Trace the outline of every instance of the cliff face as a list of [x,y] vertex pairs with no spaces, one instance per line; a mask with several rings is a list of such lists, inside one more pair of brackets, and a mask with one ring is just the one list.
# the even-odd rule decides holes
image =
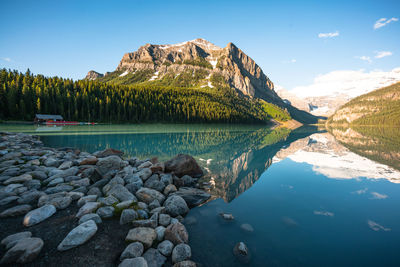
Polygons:
[[132,73],[138,70],[153,70],[157,75],[153,80],[160,79],[164,75],[170,72],[177,74],[187,70],[195,70],[199,68],[203,68],[208,71],[208,76],[215,74],[221,74],[229,85],[245,95],[252,97],[258,97],[269,96],[274,98],[278,97],[273,90],[274,85],[257,64],[241,50],[230,42],[225,48],[221,48],[203,39],[197,39],[195,40],[173,45],[155,45],[147,44],[141,47],[135,52],[125,54],[117,67],[117,71]]
[[104,76],[104,75],[93,70],[92,70],[90,71],[89,71],[85,78],[85,79],[90,80],[97,80],[95,79],[100,78]]

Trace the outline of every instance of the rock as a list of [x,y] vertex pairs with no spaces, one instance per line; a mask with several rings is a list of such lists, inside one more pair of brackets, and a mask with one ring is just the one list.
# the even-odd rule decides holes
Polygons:
[[196,180],[192,178],[192,177],[188,175],[185,175],[181,177],[182,183],[183,181],[183,186],[192,186],[195,182]]
[[191,258],[191,249],[189,245],[185,244],[179,244],[175,246],[172,252],[172,262],[175,263],[187,260]]
[[102,220],[98,214],[92,213],[88,213],[90,214],[86,214],[81,217],[79,221],[79,224],[85,223],[87,221],[92,220],[97,224],[101,224],[102,222]]
[[42,181],[48,178],[47,177],[47,176],[45,172],[41,171],[34,171],[30,172],[30,174],[31,175],[33,179],[37,179]]
[[76,217],[80,218],[81,217],[86,214],[91,213],[92,213],[97,210],[100,206],[101,204],[97,202],[87,202],[86,204],[82,206],[76,215]]
[[130,223],[138,218],[138,215],[136,211],[132,209],[126,209],[122,211],[120,218],[120,223],[121,225],[125,224]]
[[67,208],[72,202],[72,198],[65,192],[60,192],[58,193],[57,193],[49,195],[44,195],[40,197],[38,201],[38,206],[40,207],[49,204],[54,205],[58,210]]
[[176,245],[182,243],[188,243],[188,237],[189,239],[188,233],[184,225],[179,222],[175,222],[177,223],[171,224],[166,228],[165,233],[165,238],[166,240],[170,240],[172,243]]
[[[165,168],[165,167],[164,163],[160,162],[159,162],[155,164],[154,163],[151,167],[150,165],[150,169],[153,173],[160,172],[164,172]],[[137,167],[140,168],[140,167],[141,166]]]
[[170,195],[165,201],[164,205],[163,205],[166,209],[166,213],[170,214],[171,216],[175,217],[179,215],[186,215],[184,214],[188,213],[189,209],[184,199],[181,197],[177,195]]
[[156,232],[153,228],[145,227],[138,227],[130,230],[127,235],[125,240],[128,242],[134,242],[138,241],[144,244],[145,248],[147,248],[151,247],[156,238],[157,237]]
[[71,197],[72,201],[78,200],[85,195],[83,194],[85,193],[79,192],[75,192],[74,191],[66,193]]
[[120,261],[122,261],[127,258],[134,258],[139,257],[143,254],[144,250],[144,247],[142,243],[138,242],[134,242],[130,244],[129,244],[122,253],[120,257]]
[[121,264],[118,265],[118,267],[148,267],[147,261],[142,257],[138,257],[136,258],[124,259]]
[[34,260],[40,252],[44,244],[43,239],[38,238],[27,237],[29,238],[24,238],[19,240],[15,245],[8,250],[1,260],[1,264],[13,263],[14,262],[22,264],[30,262]]
[[149,217],[148,213],[144,210],[140,209],[141,210],[137,210],[138,216],[138,218],[143,219],[148,219]]
[[83,223],[76,227],[70,232],[68,234],[57,247],[57,250],[62,251],[68,250],[75,247],[83,244],[89,240],[96,233],[98,229],[96,223],[92,220],[90,220]]
[[21,232],[10,235],[4,238],[1,242],[1,244],[5,246],[7,250],[12,247],[20,240],[26,238],[30,238],[32,235],[32,233],[28,231],[24,231],[26,232]]
[[173,243],[172,242],[168,240],[165,240],[158,244],[157,248],[159,252],[163,255],[167,257],[170,256],[174,247]]
[[48,194],[54,194],[60,192],[66,191],[67,192],[71,191],[75,188],[74,187],[66,184],[59,184],[54,187],[51,187],[45,190],[45,193]]
[[166,214],[160,214],[159,217],[159,224],[165,227],[166,227],[170,224],[171,220],[171,219],[170,215]]
[[172,266],[174,267],[195,267],[197,266],[195,262],[188,260],[184,261],[182,261],[177,263]]
[[124,186],[120,184],[116,184],[108,191],[106,195],[109,196],[111,195],[115,197],[120,201],[122,202],[125,201],[131,201],[129,200],[135,201],[137,200],[135,196],[130,192]]
[[167,186],[173,183],[173,179],[172,174],[168,173],[166,174],[164,173],[160,175],[160,181],[166,186]]
[[78,207],[80,207],[87,203],[88,202],[95,202],[97,199],[97,195],[86,195],[88,196],[84,196],[79,199],[77,203]]
[[[6,205],[20,199],[20,197],[16,196],[10,196],[5,198],[4,197],[1,201],[0,199],[0,206]],[[19,204],[19,201],[18,202]]]
[[116,208],[116,210],[120,211],[126,209],[130,207],[134,202],[133,200],[126,200],[128,201],[124,201],[119,203],[115,206]]
[[102,198],[102,197],[97,199],[97,202],[99,202],[104,205],[108,206],[112,206],[112,205],[117,203],[120,202],[116,198],[112,196],[107,196],[109,197]]
[[32,206],[27,204],[22,204],[24,205],[18,205],[5,210],[1,213],[0,214],[0,218],[11,217],[13,217],[26,214],[28,212],[32,209]]
[[5,185],[20,183],[24,183],[24,182],[32,180],[32,176],[29,174],[25,174],[15,177],[13,177],[3,182],[4,186]]
[[149,218],[151,219],[139,220],[133,221],[132,224],[135,227],[147,227],[156,228],[158,224],[158,214],[154,214]]
[[147,161],[143,163],[138,166],[137,169],[140,170],[142,169],[151,167],[153,164],[149,161]]
[[164,194],[164,195],[168,196],[171,193],[173,193],[177,191],[177,189],[175,185],[171,184],[170,184],[166,186],[163,192]]
[[17,189],[23,186],[22,184],[11,184],[2,189],[3,192],[5,193],[9,193],[13,192]]
[[[96,168],[92,168],[94,169],[91,169],[91,171],[87,171],[91,173],[88,176],[89,179],[94,183],[95,183],[101,180],[102,178],[103,180],[103,177],[99,170]],[[106,169],[103,170],[106,171]]]
[[95,195],[99,197],[101,197],[103,195],[101,191],[98,187],[94,187],[90,189],[87,193],[87,195]]
[[89,157],[87,158],[86,158],[79,163],[79,165],[96,165],[97,161],[98,163],[98,158],[94,157]]
[[66,161],[62,163],[58,168],[58,169],[63,170],[64,170],[68,169],[72,167],[73,163],[72,161]]
[[103,175],[112,170],[119,169],[120,169],[122,160],[121,159],[120,157],[113,155],[114,156],[109,156],[101,158],[99,160],[96,164],[97,167],[100,174]]
[[178,155],[171,159],[165,162],[165,171],[168,172],[172,172],[179,177],[181,177],[185,175],[189,175],[193,177],[198,177],[203,175],[203,172],[200,167],[197,163],[194,158],[188,155],[184,154],[178,154]]
[[149,209],[152,210],[156,208],[160,207],[160,204],[158,200],[156,199],[152,201],[148,206]]
[[24,218],[23,222],[24,226],[28,227],[39,223],[53,215],[56,211],[56,210],[55,206],[51,205],[45,205],[41,207],[33,210],[27,213]]
[[165,199],[165,196],[161,193],[153,189],[145,188],[143,187],[136,192],[136,196],[139,200],[144,202],[147,204],[149,204],[156,199],[160,202],[158,203],[163,203]]
[[106,207],[101,207],[96,211],[96,215],[97,214],[103,219],[111,218],[113,217],[115,208],[110,206],[104,206]]
[[165,235],[165,229],[167,229],[163,226],[159,226],[155,228],[157,236],[157,241],[162,241],[164,239]]
[[146,181],[152,174],[152,171],[148,168],[145,168],[141,170],[134,175],[138,176],[142,181]]
[[240,227],[241,229],[247,232],[252,232],[254,231],[253,227],[249,224],[245,223],[247,224],[242,224]]
[[162,267],[166,261],[168,259],[162,255],[157,249],[151,248],[150,248],[143,254],[143,258],[146,260],[149,267]]
[[244,263],[248,263],[250,260],[250,256],[249,251],[247,247],[243,242],[238,242],[233,249],[233,253],[239,260],[240,261]]
[[119,184],[123,186],[125,183],[123,179],[119,176],[116,176],[110,180],[103,188],[103,193],[106,194],[110,191],[113,186],[114,188],[114,186]]
[[29,189],[40,189],[41,187],[41,182],[39,180],[33,179],[31,180],[30,180],[24,183],[24,187],[25,186]]
[[207,201],[211,196],[211,195],[204,191],[196,188],[184,187],[180,187],[178,191],[174,193],[174,194],[179,196],[182,197],[190,208],[200,205]]
[[71,185],[75,187],[85,186],[89,186],[90,185],[90,181],[89,178],[83,178],[85,179],[75,180],[70,182],[70,186]]
[[108,148],[101,151],[98,151],[92,154],[98,158],[103,158],[115,155],[115,156],[119,156],[119,157],[123,155],[124,153],[121,151],[110,148]]
[[231,214],[226,213],[222,213],[220,214],[223,219],[226,220],[234,220],[234,216]]
[[144,186],[149,188],[154,189],[160,192],[164,192],[163,191],[165,187],[164,183],[160,181],[157,174],[153,174],[152,176],[148,178],[144,184]]
[[54,186],[56,185],[64,182],[64,178],[60,177],[58,178],[56,178],[50,181],[47,185],[49,187]]
[[59,166],[61,162],[58,160],[54,158],[48,158],[44,161],[44,165],[47,167],[57,167]]

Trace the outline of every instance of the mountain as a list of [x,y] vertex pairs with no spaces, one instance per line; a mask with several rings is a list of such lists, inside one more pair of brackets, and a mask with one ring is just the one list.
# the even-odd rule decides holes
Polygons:
[[276,91],[279,96],[289,102],[296,107],[317,116],[331,116],[338,108],[354,98],[372,91],[395,83],[400,81],[400,68],[395,68],[389,71],[384,71],[376,70],[368,72],[361,70],[356,71],[348,70],[333,71],[316,77],[311,85],[303,86],[298,86],[289,91],[279,86],[276,86]]
[[353,99],[339,108],[329,119],[326,123],[330,124],[340,124],[363,125],[383,125],[400,126],[400,81],[390,86],[382,88],[360,96]]
[[87,80],[94,80],[114,84],[128,85],[137,84],[153,86],[168,86],[176,88],[212,88],[216,90],[226,86],[234,90],[240,95],[253,99],[261,99],[288,111],[293,118],[303,123],[316,123],[318,118],[291,105],[284,102],[276,93],[272,82],[255,62],[240,49],[232,43],[223,48],[217,46],[203,39],[194,40],[172,45],[159,45],[147,44],[141,47],[136,51],[124,55],[115,71],[105,73],[104,76],[94,71],[90,71],[86,77]]

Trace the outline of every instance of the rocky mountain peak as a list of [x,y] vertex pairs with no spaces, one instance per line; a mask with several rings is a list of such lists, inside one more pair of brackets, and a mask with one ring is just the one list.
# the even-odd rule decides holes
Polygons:
[[93,70],[90,70],[87,74],[85,78],[85,79],[90,80],[95,80],[95,79],[103,77],[104,75]]

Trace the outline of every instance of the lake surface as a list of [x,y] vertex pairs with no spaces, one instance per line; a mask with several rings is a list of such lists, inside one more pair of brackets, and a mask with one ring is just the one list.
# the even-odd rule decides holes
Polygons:
[[[191,237],[192,259],[206,266],[400,266],[399,244],[400,240],[400,137],[398,129],[359,128],[355,129],[319,129],[315,127],[302,127],[292,131],[285,129],[271,129],[260,126],[230,125],[117,125],[42,127],[15,125],[1,125],[0,130],[38,134],[45,145],[56,147],[74,147],[91,152],[109,147],[124,150],[126,154],[143,158],[159,157],[161,161],[180,153],[192,154],[207,172],[199,183],[214,196],[211,201],[190,211],[184,221]],[[245,263],[235,258],[232,249],[238,241],[242,241],[248,246],[251,256],[249,262]],[[232,221],[223,221],[220,212],[231,213],[236,218]],[[253,232],[242,230],[242,223],[251,225]]]

